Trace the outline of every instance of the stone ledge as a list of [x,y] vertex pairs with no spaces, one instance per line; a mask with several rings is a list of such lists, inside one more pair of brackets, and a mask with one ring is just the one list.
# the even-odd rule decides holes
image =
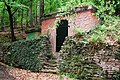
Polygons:
[[[66,14],[70,15],[68,14],[73,14],[78,12],[82,12],[88,10],[92,10],[94,12],[98,11],[97,10],[97,8],[91,5],[86,5],[88,6],[80,6],[76,7],[72,10],[64,11],[60,12],[56,12],[48,14],[49,15],[45,15],[42,17],[42,21],[43,20],[54,18],[59,17],[61,16],[58,14],[66,12],[69,12],[65,14],[66,16]],[[63,16],[64,16],[64,15],[63,15]]]

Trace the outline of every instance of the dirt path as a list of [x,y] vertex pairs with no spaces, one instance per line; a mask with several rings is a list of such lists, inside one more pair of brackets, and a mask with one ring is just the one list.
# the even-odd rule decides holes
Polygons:
[[68,78],[60,78],[58,75],[49,73],[35,73],[28,70],[26,70],[15,68],[10,68],[6,65],[0,62],[0,80],[68,80]]

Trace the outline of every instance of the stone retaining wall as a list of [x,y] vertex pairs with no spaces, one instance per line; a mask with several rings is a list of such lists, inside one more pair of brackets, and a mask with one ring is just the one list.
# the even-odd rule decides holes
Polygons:
[[120,69],[120,60],[116,59],[115,60],[115,55],[110,53],[109,51],[104,51],[106,50],[101,49],[99,52],[94,55],[94,60],[96,63],[97,64],[101,67],[102,67],[105,72],[106,73],[107,73],[109,77],[112,77],[113,72],[115,71],[119,71]]

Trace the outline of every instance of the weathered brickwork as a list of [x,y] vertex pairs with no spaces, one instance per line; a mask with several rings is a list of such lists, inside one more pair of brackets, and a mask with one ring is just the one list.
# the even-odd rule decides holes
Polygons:
[[[68,20],[68,24],[70,27],[68,29],[68,36],[73,36],[75,34],[74,29],[74,27],[77,27],[81,29],[82,30],[83,30],[87,32],[93,28],[94,26],[100,22],[97,18],[97,17],[92,15],[93,11],[92,9],[90,10],[86,10],[74,13],[74,14],[63,16],[65,17],[58,17],[62,20]],[[53,47],[53,52],[57,51],[56,50],[56,28],[55,28],[57,23],[56,18],[57,17],[53,17],[48,19],[43,20],[42,25],[42,34],[44,34],[49,33],[51,42]],[[53,29],[50,29],[51,28]]]
[[113,72],[115,71],[119,71],[120,69],[120,60],[116,59],[115,58],[114,54],[112,54],[108,51],[106,51],[102,49],[103,50],[101,50],[97,53],[96,53],[94,57],[94,61],[101,67],[102,67],[105,72],[107,72],[108,75],[109,73],[109,77],[111,77]]
[[51,19],[46,19],[42,21],[42,25],[41,30],[42,28],[42,34],[46,34],[48,32],[49,28],[53,27],[55,24],[55,22],[56,18],[49,18]]
[[77,27],[84,31],[89,32],[94,26],[100,22],[97,18],[97,17],[92,15],[92,10],[88,10],[86,11],[75,13],[75,17],[73,19],[69,17],[73,16],[72,15],[67,17],[67,19],[69,22],[70,27],[68,33],[69,31],[68,35],[69,33],[69,36],[73,36],[74,34],[74,27]]

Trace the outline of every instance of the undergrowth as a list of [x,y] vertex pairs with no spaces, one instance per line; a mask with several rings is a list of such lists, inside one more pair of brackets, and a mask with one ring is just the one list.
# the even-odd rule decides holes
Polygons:
[[42,36],[38,39],[30,40],[24,40],[13,42],[7,49],[5,57],[5,63],[6,63],[11,66],[18,67],[29,70],[34,71],[40,71],[43,67],[44,63],[43,65],[43,62],[48,60],[52,58],[52,54],[51,47],[49,40],[47,36]]

